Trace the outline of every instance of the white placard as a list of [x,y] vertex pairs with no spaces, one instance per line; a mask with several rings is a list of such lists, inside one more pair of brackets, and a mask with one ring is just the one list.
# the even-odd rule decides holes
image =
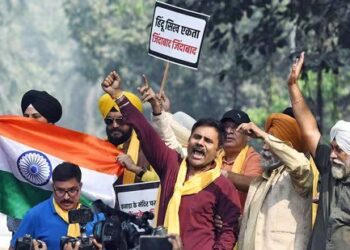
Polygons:
[[[124,185],[119,185],[115,186],[115,188],[117,199],[117,205],[120,210],[124,212],[133,214],[139,217],[142,217],[143,212],[148,211],[154,213],[156,205],[156,201],[158,192],[159,182],[148,182],[144,183],[139,183]],[[148,222],[153,226],[153,220]]]
[[202,43],[207,22],[208,22],[209,16],[199,13],[180,8],[175,6],[159,2],[156,2],[155,7],[149,45],[149,54],[158,58],[195,69],[197,69]]

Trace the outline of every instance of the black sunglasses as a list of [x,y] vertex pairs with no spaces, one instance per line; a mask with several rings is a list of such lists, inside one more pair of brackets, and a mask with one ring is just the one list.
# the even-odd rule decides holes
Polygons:
[[113,118],[115,119],[111,118],[105,118],[104,121],[106,125],[112,125],[114,121],[119,125],[122,125],[123,123],[123,118],[121,117],[119,118]]

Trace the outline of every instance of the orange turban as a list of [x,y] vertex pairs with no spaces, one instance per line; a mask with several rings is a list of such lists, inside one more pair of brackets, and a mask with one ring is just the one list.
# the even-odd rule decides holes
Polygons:
[[[113,100],[109,94],[104,94],[99,98],[98,103],[99,108],[100,112],[104,119],[105,118],[106,118],[108,114],[113,107],[117,110],[119,111],[120,110],[118,106],[114,100]],[[134,94],[130,92],[124,92],[124,94],[128,99],[131,103],[133,105],[141,112],[143,112],[142,103],[140,99]]]
[[283,141],[291,143],[294,149],[300,152],[305,152],[306,147],[304,142],[302,138],[302,134],[299,125],[295,119],[285,114],[279,113],[274,113],[269,116],[266,121],[265,127],[265,131]]

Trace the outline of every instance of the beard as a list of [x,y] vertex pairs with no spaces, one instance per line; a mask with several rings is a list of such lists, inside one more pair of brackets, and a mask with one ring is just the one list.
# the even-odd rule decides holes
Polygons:
[[[132,131],[131,127],[129,130],[130,131],[125,132],[117,128],[109,129],[106,126],[106,132],[108,139],[109,142],[116,146],[118,146],[124,143],[130,138]],[[113,131],[114,132],[116,131],[122,134],[122,135],[118,137],[112,136]]]
[[265,150],[263,150],[260,152],[261,156],[261,166],[265,172],[266,171],[273,170],[277,168],[282,165],[282,161],[276,156],[269,151]]
[[350,160],[345,161],[347,162],[341,162],[340,160],[334,159],[336,160],[331,161],[331,170],[332,176],[336,179],[342,179],[348,177],[350,174]]

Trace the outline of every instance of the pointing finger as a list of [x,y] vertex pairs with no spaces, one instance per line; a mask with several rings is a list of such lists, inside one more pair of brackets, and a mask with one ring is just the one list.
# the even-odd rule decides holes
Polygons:
[[149,88],[149,86],[147,78],[145,74],[142,75],[144,86],[147,88]]

